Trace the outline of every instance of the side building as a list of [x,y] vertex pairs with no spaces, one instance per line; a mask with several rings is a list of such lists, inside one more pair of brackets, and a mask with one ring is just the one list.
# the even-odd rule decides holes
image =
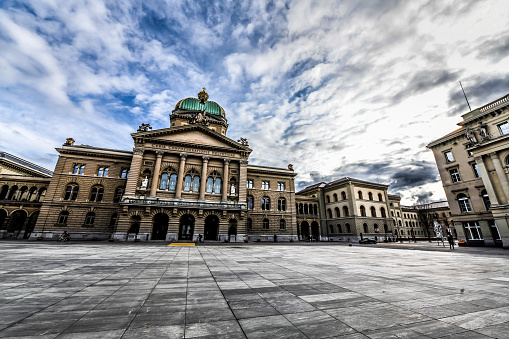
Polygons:
[[463,121],[458,124],[460,128],[432,142],[428,146],[433,152],[451,211],[450,222],[461,244],[477,246],[502,246],[509,249],[509,145],[509,94],[463,115]]

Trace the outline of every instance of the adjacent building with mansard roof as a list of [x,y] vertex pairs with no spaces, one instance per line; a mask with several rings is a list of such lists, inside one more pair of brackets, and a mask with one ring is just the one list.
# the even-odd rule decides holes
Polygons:
[[254,241],[277,240],[282,241],[297,240],[294,179],[296,175],[291,165],[286,168],[274,168],[247,164],[251,151],[245,138],[235,141],[226,136],[228,125],[224,109],[218,104],[208,100],[208,95],[203,89],[196,98],[187,98],[179,101],[170,115],[170,127],[153,131],[149,124],[142,124],[136,133],[132,133],[134,151],[115,150],[75,144],[71,138],[58,150],[60,155],[48,188],[45,201],[32,237],[54,237],[66,229],[73,237],[86,239],[101,238],[175,241],[180,240],[196,241],[201,238],[207,241]]
[[471,245],[494,246],[501,246],[509,248],[509,129],[509,94],[463,115],[463,120],[458,124],[460,128],[430,143],[427,147],[433,151],[451,212],[450,218],[460,243]]

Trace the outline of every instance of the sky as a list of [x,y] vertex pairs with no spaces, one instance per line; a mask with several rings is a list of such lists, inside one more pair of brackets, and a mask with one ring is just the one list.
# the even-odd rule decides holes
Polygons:
[[180,99],[195,96],[205,86],[210,100],[219,103],[225,110],[229,125],[227,136],[232,139],[247,138],[253,151],[249,160],[251,164],[286,168],[290,162],[297,173],[296,189],[346,176],[390,185],[389,193],[402,195],[402,204],[410,205],[446,199],[432,153],[425,145],[458,128],[457,124],[468,110],[459,82],[463,84],[472,108],[478,107],[509,93],[509,7],[506,0],[449,1],[334,0],[260,1],[43,0],[19,1],[2,0],[0,7],[0,149],[50,169],[54,168],[58,155],[56,149],[70,136],[80,144],[131,151],[133,144],[131,135],[141,123],[150,123],[154,129],[169,127],[169,115]]

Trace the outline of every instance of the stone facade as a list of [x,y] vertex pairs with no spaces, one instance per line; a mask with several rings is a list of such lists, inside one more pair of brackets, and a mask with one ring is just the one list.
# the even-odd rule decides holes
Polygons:
[[458,124],[460,128],[443,137],[431,142],[428,146],[433,152],[451,211],[451,222],[457,235],[460,244],[488,246],[502,246],[509,249],[509,226],[508,222],[509,206],[509,94],[463,115],[463,121]]

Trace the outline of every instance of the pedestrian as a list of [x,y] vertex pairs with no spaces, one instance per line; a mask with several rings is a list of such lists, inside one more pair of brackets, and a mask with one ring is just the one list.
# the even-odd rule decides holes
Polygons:
[[199,234],[198,241],[200,243],[204,242],[203,241],[203,237],[202,234]]
[[448,233],[447,238],[448,241],[450,246],[450,249],[454,249],[454,239],[452,235],[453,234]]
[[410,236],[407,237],[407,238],[407,239],[410,244],[411,240]]

